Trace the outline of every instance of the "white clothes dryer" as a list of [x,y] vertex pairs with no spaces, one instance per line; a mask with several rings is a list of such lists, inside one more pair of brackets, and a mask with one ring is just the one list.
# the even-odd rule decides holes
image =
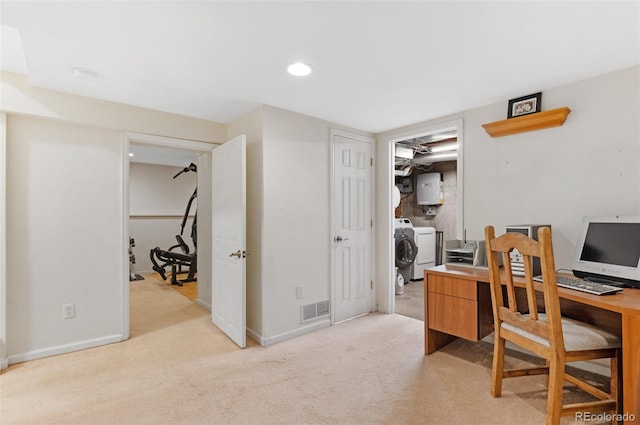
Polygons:
[[415,244],[417,248],[417,254],[414,261],[411,279],[414,280],[419,280],[424,278],[424,269],[435,266],[436,264],[436,229],[433,227],[413,227]]
[[396,218],[394,222],[394,237],[395,265],[398,269],[398,274],[402,275],[404,282],[408,282],[411,280],[413,273],[413,266],[418,251],[415,244],[415,237],[411,221],[407,218]]

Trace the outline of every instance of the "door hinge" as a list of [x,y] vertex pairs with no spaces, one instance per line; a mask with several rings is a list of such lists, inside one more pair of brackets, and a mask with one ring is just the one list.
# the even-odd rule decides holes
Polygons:
[[370,219],[370,227],[373,228],[373,219]]
[[373,282],[371,279],[370,284],[370,289],[373,289]]
[[371,156],[370,161],[370,165],[373,166],[373,159]]

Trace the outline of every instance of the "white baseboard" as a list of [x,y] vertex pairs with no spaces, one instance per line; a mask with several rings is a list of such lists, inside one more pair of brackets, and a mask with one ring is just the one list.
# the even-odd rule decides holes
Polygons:
[[246,335],[251,339],[263,346],[265,345],[262,336],[253,330],[249,328],[246,328]]
[[12,355],[8,356],[8,364],[13,364],[61,354],[77,351],[85,349],[113,343],[120,342],[123,340],[123,335],[117,334],[95,339],[82,341],[70,344],[63,345],[36,350],[20,354]]
[[7,357],[3,357],[5,358],[0,359],[0,370],[2,370],[8,368],[9,362],[8,358]]
[[211,311],[212,308],[211,305],[205,302],[198,298],[196,301],[197,304],[209,311]]
[[260,345],[267,346],[271,345],[288,340],[292,338],[316,331],[317,330],[328,327],[331,325],[330,319],[327,318],[304,326],[299,328],[270,337],[266,338],[260,337]]

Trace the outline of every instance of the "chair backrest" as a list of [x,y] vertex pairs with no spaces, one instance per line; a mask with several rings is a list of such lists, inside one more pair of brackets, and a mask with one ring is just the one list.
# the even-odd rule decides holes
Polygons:
[[[503,321],[549,341],[549,347],[553,350],[559,349],[564,350],[564,343],[562,331],[560,305],[556,280],[555,266],[550,228],[544,226],[538,230],[538,237],[537,241],[520,233],[508,232],[496,238],[493,226],[486,226],[485,231],[485,236],[490,278],[493,313],[496,330]],[[518,279],[515,284],[512,271],[510,253],[516,248],[522,256],[524,267],[524,284],[527,302],[527,306],[518,306],[516,296],[516,284],[523,286],[522,279]],[[544,300],[545,320],[539,320],[536,286],[542,289]],[[536,283],[533,279],[533,257],[539,258],[542,273],[543,283]],[[502,256],[505,271],[501,272],[498,255]],[[505,304],[502,286],[503,282],[506,286],[507,304]],[[528,316],[524,318],[520,312],[529,312]]]

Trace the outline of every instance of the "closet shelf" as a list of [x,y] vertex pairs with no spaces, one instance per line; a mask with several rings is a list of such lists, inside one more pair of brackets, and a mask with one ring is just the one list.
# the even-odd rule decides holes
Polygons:
[[559,126],[563,125],[571,111],[568,107],[563,107],[555,109],[531,114],[513,118],[481,125],[491,137],[498,137],[525,132],[533,131],[541,129]]

